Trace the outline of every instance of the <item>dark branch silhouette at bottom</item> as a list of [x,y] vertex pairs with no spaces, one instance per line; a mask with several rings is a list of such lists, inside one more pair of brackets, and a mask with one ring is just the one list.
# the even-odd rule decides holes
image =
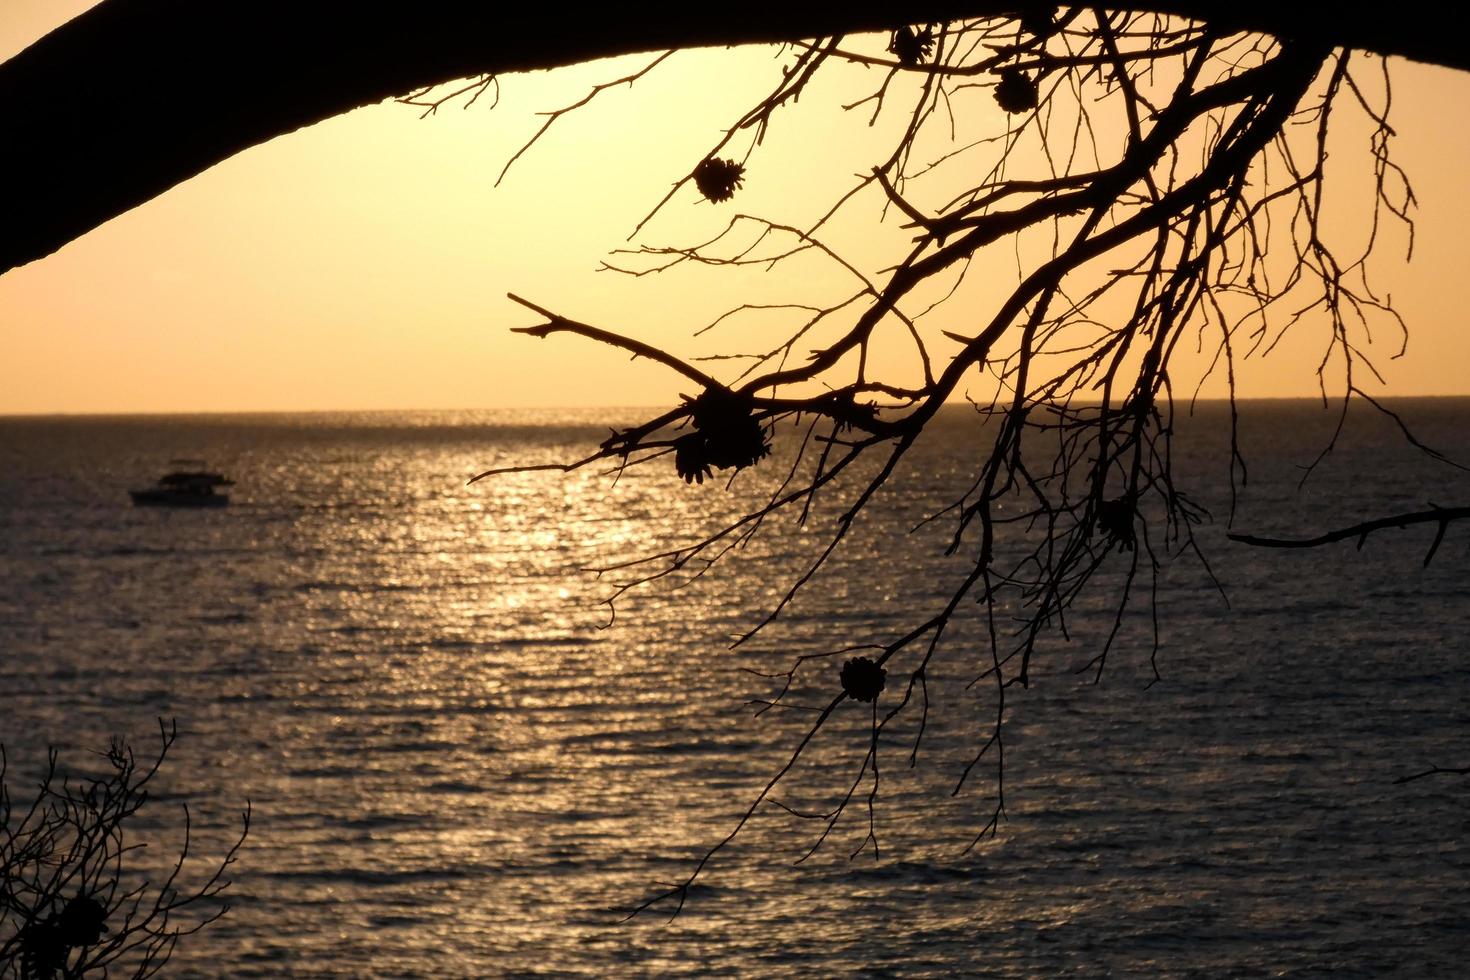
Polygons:
[[189,808],[183,805],[183,838],[172,866],[155,878],[135,866],[144,845],[129,839],[134,817],[148,800],[148,788],[176,739],[177,725],[159,720],[159,746],[151,761],[140,762],[130,747],[116,737],[102,757],[104,764],[100,775],[72,775],[61,769],[53,748],[33,798],[17,806],[10,792],[8,758],[0,745],[0,979],[45,980],[55,977],[112,976],[142,978],[156,975],[169,960],[179,940],[217,921],[229,908],[219,897],[231,883],[224,875],[234,862],[250,828],[250,805],[242,813],[240,831],[216,867],[206,869],[201,884],[189,883],[194,844]]
[[1422,563],[1428,566],[1442,542],[1450,523],[1470,518],[1470,507],[1443,508],[1432,505],[1428,510],[1389,516],[1326,532],[1311,538],[1277,538],[1235,533],[1228,533],[1230,540],[1254,546],[1272,548],[1309,548],[1323,546],[1345,540],[1356,539],[1358,549],[1362,548],[1369,534],[1389,528],[1405,528],[1420,524],[1434,523],[1439,526]]

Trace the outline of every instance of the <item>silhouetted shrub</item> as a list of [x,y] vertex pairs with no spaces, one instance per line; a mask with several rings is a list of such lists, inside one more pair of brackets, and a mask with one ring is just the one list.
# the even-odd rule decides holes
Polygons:
[[148,800],[147,786],[159,770],[178,733],[175,725],[160,723],[160,744],[151,761],[140,765],[132,749],[116,737],[102,756],[106,763],[102,775],[72,776],[60,768],[54,748],[33,799],[18,808],[10,789],[8,758],[0,745],[0,977],[36,978],[96,976],[141,978],[155,975],[170,957],[179,939],[217,920],[229,908],[219,898],[229,884],[223,873],[233,864],[249,830],[250,810],[245,808],[240,835],[201,885],[183,884],[191,855],[191,821],[187,804],[183,808],[183,839],[171,868],[161,880],[151,880],[134,866],[144,845],[132,840],[132,819]]

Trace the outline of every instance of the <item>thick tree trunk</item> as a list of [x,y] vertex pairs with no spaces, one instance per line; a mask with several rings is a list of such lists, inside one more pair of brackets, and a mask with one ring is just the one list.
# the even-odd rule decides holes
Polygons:
[[[890,28],[900,24],[1003,13],[1024,5],[1018,0],[825,5],[784,2],[688,4],[674,11],[620,4],[570,18],[563,9],[507,8],[480,0],[429,0],[391,12],[349,0],[107,0],[0,66],[0,266],[0,272],[48,254],[106,221],[250,146],[355,108],[435,83],[480,74],[547,68],[638,51],[763,42]],[[1364,13],[1377,8],[1344,5],[1323,21],[1312,5],[1215,0],[1142,2],[1136,6],[1284,36],[1310,34],[1333,43],[1465,68],[1470,65],[1463,43],[1426,0],[1402,0],[1388,13]]]

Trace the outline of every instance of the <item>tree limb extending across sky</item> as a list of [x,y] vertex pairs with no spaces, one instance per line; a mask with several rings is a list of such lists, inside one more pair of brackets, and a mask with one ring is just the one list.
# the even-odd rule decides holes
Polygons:
[[[434,0],[391,12],[343,0],[300,3],[280,0],[106,0],[0,66],[0,214],[0,272],[47,255],[100,224],[253,145],[356,108],[455,78],[549,68],[632,52],[792,40],[896,28],[902,24],[1015,13],[1018,1],[813,4],[753,2],[733,7],[704,4],[645,7],[609,5],[552,20],[544,8],[457,0]],[[1395,4],[1390,12],[1372,6],[1340,5],[1326,18],[1315,4],[1185,1],[1130,4],[1129,9],[1179,15],[1227,30],[1247,30],[1466,68],[1470,57],[1457,31],[1433,29],[1444,8],[1418,0]]]

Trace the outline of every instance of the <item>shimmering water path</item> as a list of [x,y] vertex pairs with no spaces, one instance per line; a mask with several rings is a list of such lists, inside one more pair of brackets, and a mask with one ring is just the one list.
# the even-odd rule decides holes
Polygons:
[[[177,837],[180,800],[191,802],[204,857],[216,852],[248,798],[257,822],[236,871],[229,917],[178,948],[173,976],[464,976],[1459,976],[1470,947],[1470,787],[1455,778],[1392,784],[1407,771],[1470,762],[1470,527],[1452,529],[1433,565],[1420,567],[1431,532],[1403,532],[1310,553],[1265,553],[1226,543],[1222,414],[1215,406],[1185,428],[1179,467],[1217,517],[1200,538],[1230,596],[1227,610],[1195,562],[1168,564],[1160,587],[1164,640],[1154,687],[1141,618],[1098,686],[1078,673],[1110,623],[1108,585],[1047,648],[1030,691],[1014,691],[1006,745],[1006,817],[995,840],[963,854],[994,805],[994,768],[949,794],[993,707],[988,691],[965,689],[982,657],[977,632],[960,631],[932,679],[935,718],[914,771],[905,769],[912,727],[884,743],[879,855],[849,856],[867,831],[858,811],[813,858],[797,865],[817,828],[771,808],[715,863],[679,918],[620,916],[719,839],[781,761],[808,718],[746,706],[775,688],[738,667],[785,668],[793,655],[892,634],[930,610],[964,568],[939,557],[949,526],[908,537],[901,532],[966,486],[973,426],[947,418],[828,574],[765,641],[732,654],[728,638],[756,622],[830,526],[834,505],[803,531],[786,521],[698,583],[628,596],[608,630],[607,584],[581,571],[680,543],[757,496],[760,480],[687,488],[665,467],[609,479],[536,473],[466,487],[465,477],[491,466],[572,458],[600,439],[609,421],[596,413],[0,420],[0,736],[15,767],[36,766],[49,743],[80,759],[117,731],[146,746],[159,716],[177,719],[182,734],[142,830]],[[1397,510],[1470,502],[1470,479],[1401,449],[1391,426],[1364,418],[1300,493],[1295,483],[1331,427],[1310,405],[1278,404],[1246,411],[1251,478],[1236,525],[1250,531],[1312,530]],[[195,512],[131,508],[124,490],[153,478],[171,457],[202,457],[238,480],[230,508]],[[867,716],[853,703],[783,797],[795,807],[824,808],[865,751]],[[1426,442],[1470,458],[1470,402],[1416,402],[1406,410]]]

